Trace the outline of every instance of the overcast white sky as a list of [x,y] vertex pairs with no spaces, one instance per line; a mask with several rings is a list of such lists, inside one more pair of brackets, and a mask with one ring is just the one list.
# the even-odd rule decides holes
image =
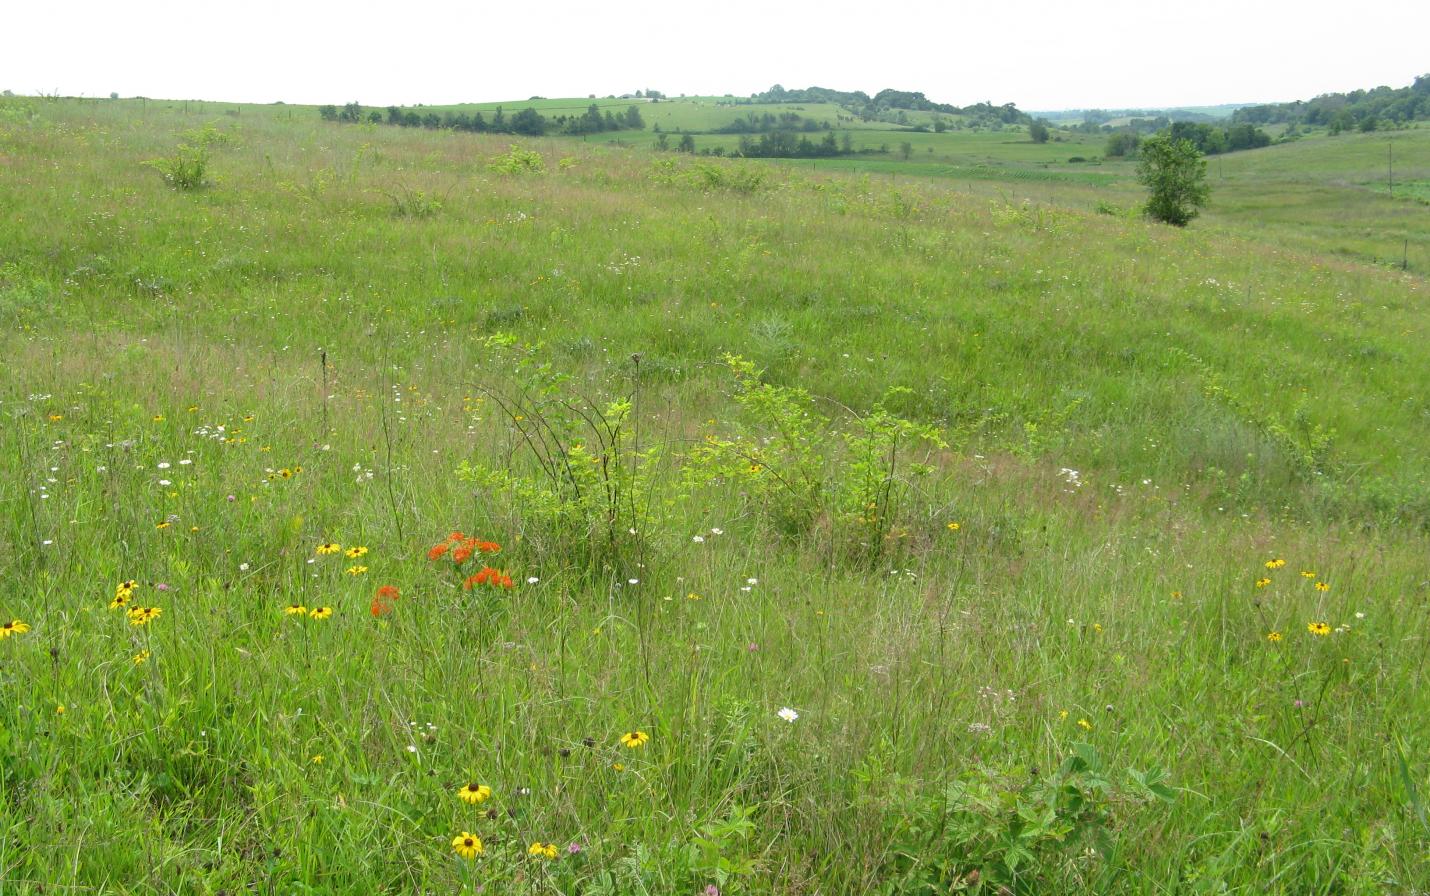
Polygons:
[[1382,84],[1403,86],[1430,70],[1430,3],[1425,0],[1360,0],[1354,4],[1321,0],[984,0],[977,2],[714,0],[698,3],[613,0],[609,2],[408,0],[402,3],[169,0],[9,0],[0,18],[0,88],[22,93],[144,96],[258,102],[404,104],[617,94],[647,87],[678,93],[748,94],[771,86],[919,90],[941,103],[1014,102],[1024,109],[1146,107],[1288,100]]

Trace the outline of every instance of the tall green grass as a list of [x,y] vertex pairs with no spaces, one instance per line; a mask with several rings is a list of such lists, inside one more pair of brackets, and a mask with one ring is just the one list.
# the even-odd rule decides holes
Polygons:
[[[30,626],[0,640],[0,878],[20,892],[256,892],[769,893],[1095,892],[1417,893],[1430,879],[1422,796],[1430,786],[1423,661],[1427,506],[1424,280],[1224,219],[1182,232],[1089,211],[1092,190],[860,176],[650,154],[560,141],[525,142],[544,170],[512,165],[508,140],[324,123],[300,110],[243,106],[237,116],[136,104],[41,102],[0,120],[0,311],[7,365],[0,397],[0,617]],[[497,542],[511,589],[476,586],[427,551],[454,530]],[[210,188],[179,192],[145,164],[211,123]],[[854,434],[877,411],[936,428],[944,447],[900,443],[894,466]],[[819,496],[855,494],[890,471],[890,500],[828,500],[803,517],[777,477],[820,484]],[[141,627],[109,603],[125,579],[159,616]],[[724,355],[750,358],[773,391],[754,402]],[[430,215],[398,214],[391,195],[440,197]],[[596,504],[572,505],[550,482],[594,483]],[[618,419],[622,435],[603,444],[580,419]],[[470,831],[486,851],[464,860],[451,840]],[[594,471],[552,479],[541,457]],[[469,783],[493,788],[476,806],[457,795]],[[318,555],[329,540],[365,556]],[[402,596],[375,606],[381,584]]]

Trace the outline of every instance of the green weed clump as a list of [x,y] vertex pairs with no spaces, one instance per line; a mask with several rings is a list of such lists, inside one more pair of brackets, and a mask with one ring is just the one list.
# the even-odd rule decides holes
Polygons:
[[804,388],[767,383],[753,362],[732,354],[724,358],[735,383],[733,400],[742,413],[730,420],[732,431],[725,435],[712,434],[689,452],[685,475],[688,483],[708,485],[716,481],[738,483],[751,512],[767,517],[775,532],[802,538],[822,527],[831,552],[862,557],[867,562],[879,561],[889,553],[898,554],[901,542],[911,537],[909,500],[915,486],[911,477],[927,476],[934,469],[925,462],[910,462],[909,455],[927,461],[929,452],[947,447],[939,428],[892,415],[883,402],[838,424],[817,410],[815,398]]
[[144,164],[160,173],[166,182],[176,190],[185,191],[197,190],[211,185],[209,174],[210,153],[213,148],[233,150],[241,145],[235,133],[208,124],[200,128],[189,130],[183,133],[179,144],[173,154],[158,158],[147,160]]
[[881,817],[890,835],[887,881],[882,892],[904,896],[925,896],[953,892],[1043,893],[1051,887],[1074,887],[1103,892],[1116,886],[1123,873],[1118,861],[1119,845],[1113,835],[1118,818],[1172,804],[1178,798],[1163,769],[1129,770],[1117,781],[1099,751],[1090,744],[1077,743],[1059,766],[1047,774],[1035,768],[1000,769],[985,767],[967,770],[945,786],[932,792],[892,773],[874,754],[854,772],[861,789],[857,809]]
[[585,394],[572,376],[559,370],[536,346],[522,345],[509,335],[496,334],[483,341],[493,370],[505,373],[505,380],[475,385],[517,435],[512,451],[499,463],[478,459],[463,461],[454,474],[491,499],[481,511],[494,522],[522,530],[529,547],[543,557],[579,565],[589,572],[622,578],[637,575],[648,554],[646,542],[669,528],[676,498],[663,488],[662,463],[668,452],[648,435],[643,444],[640,408],[640,357],[630,359],[631,387],[621,395],[603,396]]
[[772,187],[772,179],[768,170],[761,167],[704,161],[683,163],[673,159],[663,159],[652,162],[650,178],[654,183],[703,191],[721,191],[746,195],[757,194]]
[[181,143],[172,155],[145,161],[146,165],[159,172],[166,182],[175,189],[183,191],[197,190],[209,185],[208,173],[209,157],[207,146],[200,144]]
[[531,174],[539,174],[545,172],[545,161],[540,153],[513,144],[506,153],[492,158],[486,167],[492,172],[510,175]]
[[[430,218],[438,214],[443,209],[443,201],[439,196],[420,189],[412,189],[400,184],[396,189],[382,189],[378,190],[392,203],[392,212],[395,217],[421,219]],[[315,194],[321,187],[315,182]]]

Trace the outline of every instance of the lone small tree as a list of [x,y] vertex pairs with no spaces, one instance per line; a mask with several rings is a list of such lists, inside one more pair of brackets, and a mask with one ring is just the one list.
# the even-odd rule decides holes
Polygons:
[[1186,226],[1208,202],[1210,190],[1206,182],[1206,160],[1191,141],[1160,134],[1142,141],[1139,149],[1138,180],[1151,191],[1144,210],[1149,217],[1177,226]]
[[1043,122],[1035,120],[1029,124],[1028,128],[1031,141],[1037,144],[1042,144],[1047,143],[1050,135],[1049,129]]

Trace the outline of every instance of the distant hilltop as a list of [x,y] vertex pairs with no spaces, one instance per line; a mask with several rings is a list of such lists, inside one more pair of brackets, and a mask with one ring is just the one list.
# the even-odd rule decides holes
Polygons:
[[1007,124],[1030,124],[1034,119],[1011,103],[1001,105],[985,102],[963,107],[930,101],[922,92],[885,89],[872,96],[862,91],[848,92],[819,87],[791,90],[777,84],[762,93],[752,94],[749,101],[757,103],[828,103],[841,106],[864,120],[876,120],[890,110],[936,112],[951,115],[978,117],[993,117]]
[[1249,106],[1235,111],[1232,120],[1256,124],[1280,123],[1327,127],[1332,134],[1348,130],[1375,131],[1384,125],[1399,126],[1415,121],[1430,120],[1430,73],[1416,78],[1412,85],[1398,89],[1382,86],[1371,89],[1321,95],[1307,101]]

